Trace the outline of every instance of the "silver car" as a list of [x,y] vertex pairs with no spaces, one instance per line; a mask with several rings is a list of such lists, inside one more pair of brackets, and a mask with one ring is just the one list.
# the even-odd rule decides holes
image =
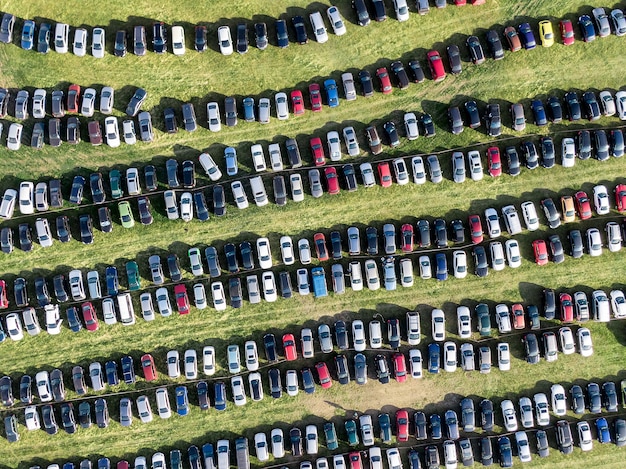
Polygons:
[[464,183],[466,175],[465,162],[464,156],[462,152],[457,151],[452,153],[452,163],[453,179],[455,183]]
[[321,183],[320,172],[316,169],[311,169],[308,173],[310,189],[311,189],[311,194],[314,198],[318,198],[322,196],[324,192]]
[[358,156],[360,153],[360,148],[357,140],[356,135],[354,128],[350,126],[343,129],[343,135],[348,152],[349,156]]
[[383,232],[385,251],[386,254],[395,254],[397,249],[396,244],[396,237],[395,239],[396,234],[395,225],[388,223],[383,226]]
[[138,115],[140,130],[140,136],[142,141],[147,142],[152,142],[154,138],[151,116],[149,112],[143,111]]
[[427,158],[427,162],[429,169],[430,176],[433,183],[439,183],[443,180],[442,173],[439,161],[437,155],[429,155]]
[[318,328],[318,336],[320,343],[320,347],[323,353],[329,353],[333,351],[333,346],[330,327],[326,324],[321,324]]

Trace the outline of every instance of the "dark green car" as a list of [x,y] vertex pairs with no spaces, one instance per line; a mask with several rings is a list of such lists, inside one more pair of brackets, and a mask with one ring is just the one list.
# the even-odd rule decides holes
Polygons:
[[121,175],[119,170],[113,170],[109,172],[110,186],[111,190],[112,198],[117,199],[123,197],[123,192],[121,188]]
[[357,428],[355,420],[350,419],[345,422],[345,427],[347,434],[349,446],[355,446],[359,444],[359,438],[357,432]]
[[126,269],[128,281],[128,284],[130,291],[135,291],[141,289],[140,282],[139,271],[137,263],[134,261],[130,261],[126,263]]

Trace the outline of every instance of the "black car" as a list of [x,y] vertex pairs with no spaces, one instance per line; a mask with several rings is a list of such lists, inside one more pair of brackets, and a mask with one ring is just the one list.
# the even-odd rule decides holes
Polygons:
[[205,250],[205,255],[207,262],[210,277],[215,278],[221,276],[221,268],[219,263],[218,254],[216,248],[212,246],[208,246]]
[[594,140],[596,153],[595,157],[600,161],[604,161],[608,160],[610,156],[609,149],[610,149],[607,135],[605,129],[598,129],[593,132],[594,136]]
[[430,247],[431,241],[430,224],[428,220],[424,219],[420,219],[416,224],[417,230],[417,237],[416,241],[420,247]]
[[279,278],[278,280],[280,292],[282,297],[286,299],[291,298],[293,294],[293,290],[291,280],[291,278],[288,271],[281,271],[279,274]]
[[450,221],[450,238],[453,243],[465,243],[465,228],[462,221],[458,219]]
[[224,111],[226,123],[228,127],[236,126],[238,121],[237,117],[236,98],[232,97],[226,97],[224,101]]
[[153,191],[157,189],[158,185],[157,177],[156,172],[156,168],[152,165],[147,165],[144,169],[144,174],[146,190]]
[[51,24],[47,23],[42,23],[39,28],[37,44],[37,52],[42,53],[47,53],[49,50],[49,41],[51,28]]
[[[571,407],[574,413],[581,414],[585,412],[585,401],[583,391],[581,386],[577,385],[573,385],[570,389],[571,403]],[[590,383],[591,385],[596,383]]]
[[78,417],[81,428],[87,428],[91,427],[92,423],[91,412],[91,404],[87,401],[83,401],[79,404],[78,413]]
[[398,87],[402,90],[408,88],[410,82],[406,71],[403,65],[400,61],[395,61],[391,63],[390,67],[396,78],[398,82]]
[[20,380],[20,385],[19,390],[20,401],[25,404],[31,404],[33,399],[32,388],[32,379],[30,375],[23,375]]
[[400,324],[399,319],[393,318],[387,320],[388,336],[388,340],[389,344],[392,349],[398,349],[400,345]]
[[229,286],[228,284],[229,291],[229,295],[232,308],[239,308],[243,305],[243,300],[241,282],[240,278],[236,277],[229,279]]
[[257,23],[254,25],[255,37],[256,47],[260,50],[265,50],[268,44],[267,33],[267,28],[266,23]]
[[430,114],[425,113],[420,115],[419,120],[421,125],[424,130],[424,137],[434,137],[436,133],[434,123],[432,118]]
[[378,236],[376,227],[368,226],[366,229],[366,246],[367,244],[366,250],[368,255],[373,256],[378,255]]
[[501,125],[500,108],[499,104],[488,104],[485,115],[485,125],[489,136],[495,137],[501,135]]
[[0,231],[0,248],[4,254],[10,254],[13,250],[13,230],[8,227],[3,227]]
[[585,160],[590,158],[592,154],[591,139],[591,134],[589,130],[580,130],[577,135],[578,139],[578,155],[580,159]]
[[486,252],[484,247],[477,245],[472,249],[472,255],[474,260],[475,270],[475,274],[479,277],[484,277],[488,275],[488,268]]
[[34,282],[35,288],[36,297],[39,305],[41,307],[45,306],[49,304],[51,299],[50,297],[46,280],[44,277],[37,277]]
[[79,315],[80,313],[78,307],[74,306],[67,308],[66,313],[68,321],[68,326],[72,332],[78,332],[82,329],[82,325],[81,320]]
[[526,167],[529,169],[534,169],[538,167],[539,163],[539,159],[538,155],[537,150],[534,143],[530,141],[524,141],[521,146],[522,153],[526,162]]
[[75,204],[80,204],[82,201],[83,193],[85,182],[85,178],[77,174],[73,179],[72,186],[69,199],[69,202]]
[[147,91],[139,87],[134,93],[125,111],[127,115],[135,117],[139,111],[147,96]]
[[237,40],[236,49],[238,53],[243,54],[248,52],[248,33],[247,26],[244,22],[237,25]]
[[618,412],[618,398],[615,383],[611,382],[606,382],[602,384],[603,402],[605,408],[607,412]]
[[125,383],[128,384],[134,384],[136,380],[134,368],[134,362],[131,356],[125,356],[121,358],[122,377]]
[[469,127],[473,129],[480,127],[481,123],[480,115],[476,101],[471,100],[466,102],[465,102],[464,106],[467,113],[469,117]]
[[55,435],[58,431],[58,427],[54,413],[53,406],[49,404],[42,406],[41,410],[42,414],[43,425],[45,430],[49,435]]
[[239,267],[236,253],[236,249],[235,245],[231,243],[227,243],[224,247],[224,252],[226,257],[227,263],[227,268],[230,273],[239,273]]
[[29,299],[28,298],[27,286],[25,278],[17,277],[14,282],[14,296],[17,307],[24,307],[28,306]]
[[164,108],[164,116],[165,130],[169,133],[177,133],[178,129],[175,112],[173,108]]
[[340,320],[335,322],[334,326],[335,332],[336,342],[339,349],[344,350],[348,349],[349,345],[348,340],[348,334],[346,324],[344,320]]
[[125,30],[118,30],[115,37],[114,52],[115,57],[124,57],[127,52],[127,35]]
[[367,26],[370,22],[370,18],[368,10],[364,0],[352,0],[352,5],[356,13],[357,17],[358,24],[361,26]]
[[76,432],[76,422],[74,412],[74,408],[72,403],[66,403],[61,404],[61,416],[62,424],[64,429],[68,434],[72,434]]
[[276,32],[277,38],[277,45],[281,48],[285,48],[289,46],[289,41],[287,25],[285,20],[276,20],[275,25]]
[[484,466],[488,466],[492,465],[493,461],[493,452],[491,440],[489,437],[484,437],[480,439],[480,445],[481,461]]
[[460,110],[457,106],[453,106],[448,108],[448,120],[451,132],[456,135],[462,133],[464,129],[464,124],[463,120],[461,116]]
[[179,257],[175,254],[169,254],[167,258],[167,263],[170,276],[171,280],[175,282],[182,280],[182,273],[180,268]]
[[374,19],[379,22],[385,21],[387,18],[385,7],[383,0],[372,0],[371,3],[373,5],[374,13]]
[[153,221],[153,217],[151,213],[150,206],[150,202],[148,198],[144,196],[142,196],[137,199],[141,225],[150,225]]
[[610,143],[611,155],[615,157],[620,157],[624,155],[625,149],[625,141],[623,132],[620,128],[611,130],[609,135]]
[[389,144],[392,148],[400,145],[399,135],[398,134],[397,129],[394,122],[388,120],[383,127],[388,138]]
[[20,245],[20,249],[26,252],[31,252],[33,247],[31,229],[28,223],[23,223],[18,226],[18,232]]
[[48,184],[50,193],[49,206],[52,208],[61,208],[63,205],[63,200],[61,186],[61,181],[58,179],[50,180]]
[[485,57],[483,49],[477,36],[468,36],[466,43],[468,48],[470,52],[471,59],[474,64],[481,64],[485,61]]
[[64,243],[68,242],[72,239],[71,234],[69,227],[69,219],[66,215],[61,215],[56,218],[56,229],[58,240]]
[[154,52],[159,53],[165,53],[167,50],[167,28],[163,22],[157,22],[153,24],[153,46]]
[[99,173],[92,173],[89,178],[90,188],[91,193],[93,202],[97,204],[105,202],[106,196],[104,190],[103,183],[102,174],[98,172]]
[[191,188],[195,187],[196,183],[195,174],[195,166],[193,161],[189,160],[185,160],[182,165],[182,186],[185,188]]
[[493,402],[488,399],[483,399],[480,403],[480,410],[481,426],[484,431],[492,431],[494,424],[494,409]]
[[333,231],[330,233],[331,249],[331,254],[333,259],[337,260],[342,258],[342,250],[341,235],[339,231]]
[[334,361],[337,374],[337,378],[340,384],[344,385],[350,383],[350,377],[348,369],[348,364],[346,356],[341,354],[334,357]]
[[295,427],[290,430],[289,435],[291,450],[291,452],[294,457],[298,457],[302,456],[303,452],[302,441],[302,436],[300,428]]
[[203,191],[200,190],[195,192],[192,194],[194,202],[195,210],[195,216],[201,221],[205,221],[209,220],[209,212],[208,207]]
[[523,336],[522,340],[525,349],[526,361],[531,364],[536,364],[540,361],[538,341],[537,337],[534,333],[530,333]]
[[512,467],[513,463],[512,458],[512,450],[510,440],[508,437],[504,436],[503,437],[499,437],[497,441],[499,453],[500,465],[502,467]]
[[300,44],[308,44],[308,38],[303,17],[298,15],[292,18],[292,23],[295,29],[296,35],[296,41]]
[[109,417],[107,401],[102,398],[100,398],[95,401],[94,407],[96,423],[99,428],[104,428],[108,427],[109,423]]
[[418,440],[422,440],[427,439],[427,421],[426,416],[424,412],[419,411],[414,413],[415,438]]
[[109,207],[100,207],[98,210],[98,217],[100,228],[102,232],[107,233],[111,232],[113,228],[111,215]]
[[360,81],[363,94],[364,97],[368,97],[373,96],[374,92],[374,88],[370,72],[366,70],[360,71],[358,76]]
[[580,230],[571,230],[567,235],[570,246],[570,250],[569,251],[570,255],[574,258],[579,258],[583,256],[584,252],[582,236]]
[[90,214],[86,214],[79,217],[79,226],[81,237],[81,242],[85,244],[93,244],[93,227],[92,218]]
[[447,52],[450,66],[450,70],[452,74],[460,74],[462,71],[462,66],[461,62],[460,53],[458,46],[454,44],[452,44],[447,47]]
[[14,405],[14,400],[12,390],[12,379],[8,376],[3,376],[0,380],[0,400],[5,407],[10,407]]
[[571,91],[566,93],[564,98],[567,106],[567,113],[569,121],[580,120],[581,118],[581,107],[576,92]]
[[105,373],[108,386],[114,386],[119,384],[118,366],[116,362],[112,360],[105,362]]
[[549,456],[549,444],[547,434],[544,430],[539,430],[536,432],[537,444],[537,452],[540,457],[545,457]]
[[195,34],[194,35],[194,47],[197,52],[204,52],[207,47],[207,30],[206,26],[201,25],[197,25],[194,29]]
[[545,168],[552,168],[555,164],[556,159],[555,154],[554,143],[552,137],[541,137],[541,148],[542,160],[541,165]]
[[239,250],[241,255],[242,264],[242,268],[246,270],[254,269],[255,266],[254,261],[254,257],[251,243],[247,241],[243,241],[239,246]]
[[218,184],[213,186],[213,200],[214,212],[216,216],[223,216],[226,212],[225,193],[222,185]]
[[277,353],[276,340],[274,334],[268,333],[263,336],[263,342],[267,361],[272,363],[277,361]]
[[287,194],[284,176],[280,175],[273,178],[273,188],[276,205],[281,206],[286,205],[287,199]]
[[600,107],[594,92],[588,91],[584,93],[582,98],[583,102],[585,116],[589,121],[593,121],[599,119],[601,115]]
[[375,364],[376,374],[378,379],[381,384],[385,384],[389,383],[390,377],[389,367],[386,356],[381,354],[375,355]]
[[555,96],[550,96],[547,101],[547,111],[549,119],[554,123],[558,123],[562,121],[563,115],[561,103],[559,98]]
[[486,35],[486,39],[491,57],[495,60],[499,60],[504,58],[504,49],[501,42],[498,32],[494,30],[489,30]]
[[411,60],[408,64],[408,68],[410,72],[410,78],[413,82],[418,83],[422,83],[425,79],[425,75],[423,70],[418,60]]
[[311,394],[315,392],[315,383],[312,372],[310,368],[305,368],[301,370],[302,382],[305,393]]
[[434,239],[437,248],[444,248],[448,246],[446,223],[444,219],[439,218],[434,221],[433,227]]
[[276,399],[282,397],[282,387],[281,382],[280,371],[276,368],[272,368],[268,371],[268,375],[270,386],[270,392],[272,397]]
[[168,182],[168,186],[173,189],[180,187],[180,183],[178,177],[178,164],[177,160],[173,159],[168,159],[166,162],[166,169]]
[[348,191],[357,191],[358,187],[354,166],[351,164],[346,164],[342,166],[342,170],[346,183],[346,187]]
[[196,385],[198,400],[199,406],[201,410],[208,410],[210,407],[210,400],[208,394],[208,384],[204,381],[199,381]]

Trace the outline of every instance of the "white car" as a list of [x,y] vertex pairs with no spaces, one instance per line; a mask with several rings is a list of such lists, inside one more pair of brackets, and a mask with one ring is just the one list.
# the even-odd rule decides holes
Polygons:
[[442,309],[433,309],[431,314],[432,332],[432,336],[434,341],[440,342],[445,340],[446,331],[445,328],[445,315]]
[[98,362],[92,362],[89,367],[89,374],[93,390],[97,392],[103,390],[105,386],[104,378],[101,364]]
[[181,195],[180,204],[180,216],[183,221],[188,222],[193,219],[193,198],[191,192],[185,192]]
[[562,166],[567,168],[575,165],[576,154],[575,141],[573,138],[567,137],[562,140],[561,156],[562,158]]
[[332,6],[327,9],[327,16],[335,34],[338,36],[344,35],[346,32],[346,28],[344,22],[338,9],[336,6]]
[[256,433],[254,436],[254,443],[255,453],[258,460],[262,462],[269,460],[269,454],[267,440],[265,433]]
[[[413,266],[411,258],[404,258],[400,260],[399,266],[401,287],[412,287],[414,282],[413,279]],[[354,275],[352,278],[354,284]]]
[[284,457],[285,453],[284,446],[284,440],[283,431],[279,428],[273,428],[270,435],[272,450],[272,454],[274,458],[278,459]]
[[[461,367],[463,371],[475,371],[475,355],[473,345],[470,343],[463,343],[460,348],[460,355]],[[491,362],[489,359],[489,363]]]
[[534,203],[530,201],[526,201],[521,204],[522,215],[524,219],[526,226],[529,231],[536,231],[539,227],[539,221],[536,209]]
[[318,433],[316,425],[307,425],[305,428],[305,449],[306,453],[310,455],[318,453]]
[[367,259],[364,264],[365,276],[368,288],[373,291],[380,289],[380,281],[378,269],[376,262],[371,259]]
[[145,292],[140,295],[140,302],[141,312],[142,316],[145,321],[151,321],[155,319],[155,312],[153,304],[152,296],[149,292]]
[[546,426],[550,424],[549,408],[547,396],[543,393],[536,393],[533,398],[535,405],[535,416],[538,426]]
[[167,364],[168,376],[173,379],[180,377],[179,353],[177,350],[170,350],[167,354],[166,361],[167,359]]
[[286,93],[280,92],[275,95],[276,111],[277,118],[280,120],[287,120],[289,117],[289,113],[287,97]]
[[351,126],[343,128],[343,135],[345,143],[349,156],[358,156],[360,153],[360,148],[357,140],[355,131],[353,127]]
[[487,208],[485,211],[485,218],[486,222],[487,234],[491,239],[497,238],[501,236],[501,229],[498,215],[497,211],[493,208]]
[[35,383],[39,397],[42,402],[47,402],[52,401],[53,397],[52,395],[49,377],[49,373],[46,371],[39,371],[35,376]]
[[313,334],[311,328],[303,328],[301,331],[301,344],[302,354],[303,358],[313,358],[314,354]]
[[222,282],[211,282],[211,292],[213,300],[214,308],[219,311],[222,311],[226,309],[226,300],[223,286]]
[[35,227],[38,240],[39,244],[43,247],[50,247],[53,243],[53,239],[48,220],[44,218],[37,218],[35,223]]
[[587,296],[584,292],[578,292],[574,293],[573,298],[576,309],[576,319],[582,322],[588,321],[590,317],[589,310],[589,304]]
[[342,156],[341,151],[341,145],[339,135],[339,133],[335,131],[329,131],[327,134],[327,143],[329,150],[329,156],[331,161],[340,161]]
[[210,376],[215,375],[216,369],[215,348],[212,346],[204,346],[202,351],[203,365],[203,371],[205,375]]
[[443,349],[444,355],[443,357],[444,371],[449,372],[455,372],[457,368],[457,348],[455,343],[450,341],[444,342]]
[[296,173],[289,175],[289,181],[291,189],[292,200],[295,202],[300,202],[304,200],[304,188],[301,175]]
[[519,216],[517,211],[514,205],[507,205],[502,208],[502,214],[506,229],[511,236],[518,234],[522,232],[522,228]]
[[[365,351],[367,344],[364,323],[360,320],[354,320],[352,323],[352,333],[354,348],[355,351],[360,352]],[[304,351],[304,344],[303,349]]]
[[219,105],[217,102],[208,102],[207,105],[207,118],[209,130],[213,132],[217,132],[221,130],[221,123]]
[[472,333],[471,322],[471,317],[469,308],[466,306],[457,306],[457,321],[458,333],[459,337],[463,339],[470,338]]
[[495,313],[496,317],[496,322],[498,326],[499,332],[502,334],[511,332],[512,328],[511,323],[511,316],[508,307],[504,304],[497,304]]
[[229,26],[220,26],[217,31],[219,47],[220,47],[220,52],[224,55],[231,55],[233,52],[233,46],[231,34]]
[[233,198],[236,204],[239,209],[243,209],[248,208],[249,204],[243,185],[240,181],[233,181],[231,184],[231,189],[233,194]]
[[558,332],[562,352],[566,355],[574,353],[576,348],[573,334],[571,328],[567,327],[561,327]]
[[295,258],[292,239],[288,236],[281,236],[280,241],[281,254],[282,260],[285,265],[291,265],[295,263]]
[[250,371],[256,371],[259,367],[259,363],[257,347],[255,342],[251,340],[245,342],[244,347],[245,358],[246,368]]
[[272,260],[269,239],[264,237],[257,239],[256,244],[259,266],[262,269],[268,269],[272,267]]
[[179,25],[176,25],[171,27],[172,46],[172,50],[173,54],[179,56],[184,55],[185,51],[185,38],[184,31],[183,27]]
[[424,164],[422,156],[416,156],[411,159],[411,164],[413,175],[413,180],[415,184],[424,184],[426,181],[426,173]]
[[261,279],[264,299],[269,302],[275,302],[277,299],[277,292],[275,280],[274,273],[270,271],[266,271],[262,273]]
[[308,277],[308,273],[307,269],[298,269],[296,273],[297,285],[298,291],[300,295],[306,295],[310,294],[310,287]]
[[250,275],[246,277],[246,284],[248,292],[248,299],[251,304],[255,304],[260,303],[261,299],[259,284],[258,277],[257,275]]
[[91,88],[87,88],[83,94],[80,112],[83,116],[88,117],[92,117],[94,113],[95,107],[96,93],[95,89]]
[[139,172],[137,168],[128,168],[126,172],[126,183],[129,196],[130,195],[137,195],[141,194],[141,187],[139,181]]
[[204,274],[203,269],[200,248],[190,248],[188,251],[188,255],[190,263],[191,271],[194,276],[201,276]]
[[551,404],[553,412],[558,416],[564,416],[567,412],[567,404],[565,391],[562,385],[558,384],[553,384],[551,387]]
[[370,348],[378,349],[382,347],[382,330],[380,321],[374,320],[369,322],[369,336]]
[[[166,419],[171,417],[171,410],[167,388],[163,387],[157,389],[155,394],[156,398],[157,413],[161,419]],[[161,467],[165,468],[165,459],[162,453],[155,453],[152,458],[153,462],[153,468],[159,467],[154,465],[155,461],[155,458],[159,455],[163,456],[162,466]]]
[[506,265],[505,260],[504,250],[501,242],[491,242],[489,246],[490,247],[490,251],[492,267],[493,271],[500,271],[504,269]]
[[18,313],[11,313],[6,316],[6,324],[7,332],[9,336],[13,341],[18,341],[24,338],[22,324]]
[[610,317],[610,308],[609,301],[604,291],[600,290],[597,290],[592,293],[592,301],[594,316],[594,320],[600,322],[609,322],[611,318]]
[[185,350],[184,359],[184,370],[185,378],[189,380],[197,379],[197,354],[196,350],[192,349]]
[[454,151],[451,156],[452,162],[452,167],[453,179],[455,183],[463,183],[466,177],[465,158],[462,152],[458,151]]
[[596,185],[593,189],[593,195],[595,208],[597,215],[604,215],[610,213],[610,205],[608,192],[606,186],[602,185]]
[[525,397],[521,397],[519,400],[520,416],[520,420],[524,428],[530,428],[534,427],[534,417],[531,398]]
[[[143,395],[138,397],[136,402],[137,406],[137,412],[139,416],[142,423],[148,423],[152,421],[153,417],[151,407],[147,396]],[[135,466],[133,467],[138,467],[137,464],[138,457],[135,461]]]
[[393,166],[397,184],[402,185],[408,184],[409,181],[409,177],[405,162],[403,158],[397,158],[392,161]]
[[308,240],[303,238],[298,241],[298,249],[300,261],[301,263],[306,265],[311,263],[311,252],[310,245]]
[[16,203],[18,199],[18,192],[14,189],[9,189],[5,190],[2,200],[0,204],[0,218],[9,219],[13,216],[15,208]]
[[128,119],[123,121],[122,128],[122,132],[125,143],[131,145],[135,144],[137,140],[136,137],[135,125],[133,120]]
[[606,234],[607,238],[607,246],[610,252],[617,252],[621,250],[622,246],[622,238],[620,226],[617,222],[608,222],[605,227]]
[[529,462],[532,460],[528,437],[525,431],[518,431],[515,433],[515,437],[518,455],[522,463]]
[[169,190],[164,192],[164,200],[166,211],[167,216],[169,220],[179,219],[179,211],[175,191]]
[[235,376],[231,378],[231,384],[233,399],[236,406],[240,406],[245,405],[247,401],[245,392],[245,388],[243,378],[240,376]]
[[409,354],[409,361],[410,371],[412,378],[422,378],[423,374],[423,363],[422,358],[421,351],[417,349],[410,349]]
[[592,356],[593,352],[593,345],[591,337],[591,331],[587,328],[584,327],[577,330],[577,334],[579,349],[580,354],[584,357]]
[[612,290],[610,293],[610,297],[613,314],[616,319],[626,317],[626,299],[623,292],[620,290]]
[[32,114],[33,118],[40,119],[45,117],[46,111],[46,99],[47,93],[45,89],[36,89],[33,94],[32,101]]
[[105,119],[105,134],[107,145],[113,148],[120,146],[120,139],[118,123],[117,117],[110,116]]
[[[406,0],[393,0],[393,4],[397,19],[399,22],[403,22],[409,20],[409,11],[408,6]],[[392,467],[391,465],[390,463],[390,467]]]
[[505,246],[506,256],[509,267],[513,268],[517,268],[521,266],[521,254],[518,241],[513,239],[510,239],[505,242]]
[[468,152],[467,157],[470,176],[473,181],[478,181],[483,179],[483,168],[480,154],[477,150],[473,150]]
[[36,430],[40,430],[40,419],[38,411],[36,406],[32,405],[25,407],[24,412],[25,418],[25,422],[26,426],[29,431]]
[[315,12],[311,14],[310,13],[309,17],[311,25],[315,38],[318,43],[324,43],[328,41],[328,36],[323,20],[322,16],[320,12]]
[[270,122],[270,109],[271,103],[269,98],[260,98],[258,106],[258,119],[259,123],[266,124]]
[[503,415],[504,424],[506,431],[513,432],[518,430],[518,424],[514,406],[511,400],[506,400],[502,401],[501,406],[502,415]]
[[7,139],[7,147],[9,150],[16,151],[20,149],[21,145],[21,138],[23,129],[23,125],[18,123],[12,123],[9,128]]
[[615,96],[616,104],[616,109],[618,117],[622,120],[626,120],[626,91],[618,91]]
[[591,257],[596,257],[602,255],[602,241],[601,237],[600,232],[597,228],[589,228],[586,232],[588,252]]
[[32,214],[35,212],[34,201],[34,189],[35,187],[33,183],[29,181],[24,181],[20,183],[19,190],[19,205],[20,213],[25,215],[28,214]]
[[509,371],[511,366],[511,360],[510,349],[509,344],[505,342],[497,343],[498,368],[502,371]]
[[48,195],[48,187],[46,182],[39,182],[35,187],[35,191],[34,195],[35,207],[38,212],[45,211],[49,210]]
[[157,307],[161,316],[166,317],[170,316],[172,313],[172,309],[167,289],[165,287],[161,287],[155,292],[157,303]]
[[45,318],[46,328],[47,332],[51,335],[56,335],[61,332],[61,328],[62,320],[60,316],[59,306],[57,305],[50,304],[45,306],[44,307]]
[[589,423],[584,421],[577,422],[577,427],[579,439],[579,444],[582,451],[589,451],[593,449],[593,440]]
[[364,186],[367,187],[372,187],[376,185],[376,183],[371,163],[361,163],[359,167],[361,174]]
[[432,268],[430,258],[428,255],[423,255],[419,257],[418,261],[420,272],[420,277],[423,279],[428,279],[432,278]]
[[421,342],[421,337],[420,316],[418,312],[412,311],[406,312],[407,334],[407,341],[409,345],[417,345]]
[[408,140],[416,140],[419,136],[419,129],[416,115],[413,113],[404,113],[404,123],[406,134]]
[[285,377],[285,388],[288,395],[292,397],[298,395],[299,389],[298,374],[296,370],[287,370]]
[[93,57],[98,58],[103,58],[105,53],[105,30],[102,28],[94,28],[92,34],[92,53]]
[[27,331],[30,336],[38,335],[42,331],[34,308],[28,307],[22,311],[23,324]]
[[73,53],[77,56],[81,57],[86,55],[87,43],[87,29],[82,28],[75,29],[73,45]]

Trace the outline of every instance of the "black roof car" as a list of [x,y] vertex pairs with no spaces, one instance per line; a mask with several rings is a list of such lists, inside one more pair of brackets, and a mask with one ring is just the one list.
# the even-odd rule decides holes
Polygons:
[[569,250],[570,255],[574,258],[579,258],[583,256],[584,252],[582,237],[580,230],[570,230],[567,235],[570,248],[570,252]]
[[241,255],[242,264],[242,268],[248,270],[253,269],[255,266],[254,261],[254,257],[251,243],[247,241],[243,241],[239,246],[239,250]]
[[267,28],[266,23],[260,22],[262,23],[255,23],[254,27],[256,47],[260,50],[265,50],[268,44],[267,33]]
[[248,33],[247,26],[244,22],[237,25],[237,45],[236,45],[238,53],[243,54],[248,52]]
[[350,379],[348,368],[347,359],[345,355],[341,354],[334,357],[334,361],[337,374],[337,378],[340,384],[344,385],[349,383]]
[[608,160],[610,156],[609,151],[609,145],[608,140],[605,129],[598,129],[593,131],[594,137],[594,141],[596,153],[596,158],[600,161],[604,161]]
[[126,114],[130,116],[136,116],[140,109],[147,96],[147,91],[139,87],[134,93],[126,109]]
[[278,281],[281,294],[283,298],[287,299],[292,297],[293,291],[290,274],[286,271],[281,271],[279,274],[279,279]]
[[59,241],[64,242],[68,242],[72,239],[71,232],[69,226],[69,218],[65,215],[61,215],[56,218],[56,230]]
[[208,394],[208,386],[206,381],[199,381],[196,385],[198,401],[200,409],[203,410],[208,410],[210,407],[210,400]]
[[462,221],[458,219],[451,221],[450,226],[450,238],[452,242],[457,243],[464,243],[465,239],[465,229],[464,225]]
[[484,246],[476,245],[472,251],[472,255],[474,260],[475,268],[475,274],[480,277],[484,277],[488,275],[488,268],[486,252]]
[[177,133],[178,129],[175,112],[173,108],[164,108],[164,116],[165,130],[169,133]]
[[349,345],[348,340],[348,334],[346,325],[345,321],[339,320],[334,323],[335,334],[337,345],[339,349],[344,350],[348,349]]
[[289,41],[287,25],[285,20],[276,20],[275,25],[276,32],[277,38],[277,45],[281,48],[285,48],[289,46]]
[[36,122],[33,127],[31,138],[31,147],[37,149],[42,149],[44,145],[45,126],[43,122]]
[[346,182],[346,186],[348,191],[356,191],[358,188],[354,166],[351,164],[346,164],[342,166],[343,174]]
[[373,84],[370,72],[366,70],[360,71],[358,76],[360,81],[364,97],[369,97],[374,95],[374,89]]
[[434,221],[433,228],[434,238],[437,248],[444,248],[448,246],[447,233],[446,224],[445,219],[439,218]]
[[86,214],[79,217],[79,225],[81,236],[81,241],[85,244],[93,244],[93,232],[92,219],[90,214]]
[[541,205],[543,209],[550,228],[554,229],[560,226],[560,215],[553,200],[550,198],[546,198],[541,200]]
[[308,39],[304,21],[302,16],[299,15],[292,18],[292,23],[295,29],[296,35],[296,41],[300,44],[304,44],[308,43]]
[[501,42],[498,32],[494,30],[489,30],[486,35],[487,43],[488,44],[491,57],[495,60],[498,60],[504,58],[504,49]]
[[555,96],[550,96],[547,101],[547,107],[548,115],[550,119],[553,123],[558,123],[562,121],[563,116],[561,103],[559,98]]
[[461,63],[460,52],[458,46],[454,44],[452,44],[447,47],[447,51],[451,72],[453,74],[460,74],[462,71],[462,67]]
[[533,333],[527,333],[522,339],[525,349],[526,357],[526,361],[531,364],[535,364],[539,362],[540,358],[539,354],[539,350],[537,336]]
[[395,124],[391,121],[387,121],[383,127],[387,136],[389,144],[392,148],[400,145],[399,136]]
[[369,225],[366,229],[366,240],[367,246],[366,250],[369,255],[374,256],[378,254],[378,239],[377,228]]
[[402,90],[408,88],[410,82],[406,71],[401,61],[395,61],[391,63],[390,67],[396,78],[398,82],[398,87]]
[[182,165],[182,186],[185,188],[191,188],[195,187],[196,183],[195,176],[195,163],[191,160],[185,160]]
[[156,173],[156,168],[152,165],[148,165],[144,167],[144,176],[145,180],[146,190],[150,191],[157,190],[158,184]]
[[541,148],[542,160],[541,164],[543,167],[548,169],[554,167],[556,160],[555,154],[554,143],[552,137],[541,137]]
[[178,281],[182,279],[182,273],[180,268],[179,257],[175,254],[168,254],[167,261],[170,277],[172,281]]
[[287,199],[287,194],[284,176],[280,175],[273,178],[273,189],[274,193],[275,201],[278,206],[282,206],[286,205]]
[[227,262],[227,268],[230,273],[239,273],[239,266],[237,258],[236,246],[232,243],[226,243],[223,248]]
[[498,103],[492,103],[487,105],[485,116],[485,125],[489,136],[494,137],[501,135],[501,126],[500,107]]
[[500,467],[512,467],[513,464],[512,459],[512,452],[510,440],[507,436],[499,437],[497,441],[500,458]]
[[385,384],[389,383],[390,377],[389,367],[386,356],[381,354],[377,354],[375,358],[375,365],[377,377],[381,384]]
[[364,0],[352,0],[352,5],[357,15],[357,21],[360,26],[367,26],[370,22],[370,18],[368,10]]
[[98,219],[100,228],[102,232],[107,233],[111,232],[113,228],[112,220],[110,210],[108,206],[103,207],[98,207]]
[[114,52],[115,57],[125,57],[127,50],[127,35],[125,30],[118,30],[115,37]]
[[167,28],[163,22],[157,22],[153,24],[153,48],[155,53],[165,53],[167,50]]
[[28,223],[23,223],[18,226],[18,233],[20,245],[20,249],[25,252],[31,252],[33,247],[31,229]]
[[197,128],[197,124],[194,106],[192,103],[184,103],[181,108],[183,117],[183,121],[184,129],[189,132],[194,132]]
[[194,47],[197,52],[204,52],[207,47],[207,30],[206,26],[200,25],[196,25],[194,29]]
[[193,193],[192,195],[194,203],[195,212],[195,216],[201,221],[207,221],[209,218],[209,212],[206,200],[203,192],[204,191],[200,190]]
[[537,151],[535,145],[532,141],[523,141],[521,147],[524,158],[526,161],[526,167],[529,169],[533,169],[537,168],[539,164],[539,160]]

